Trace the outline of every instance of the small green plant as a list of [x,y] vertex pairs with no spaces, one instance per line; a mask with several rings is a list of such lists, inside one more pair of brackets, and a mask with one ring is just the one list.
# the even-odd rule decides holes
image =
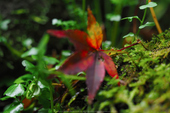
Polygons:
[[[123,12],[122,9],[126,6],[130,6],[130,8],[138,4],[139,1],[137,0],[132,0],[130,3],[129,0],[110,0],[110,3],[106,5],[109,5],[105,7],[113,7],[112,5],[114,5],[114,10],[113,11],[108,13],[107,15],[106,13],[106,20],[107,18],[110,22],[108,23],[107,21],[106,26],[108,31],[107,33],[108,35],[106,36],[110,37],[109,41],[110,39],[112,43],[111,45],[114,47],[118,45],[119,44],[116,44],[118,40],[119,31],[119,27],[122,13]],[[111,22],[114,24],[109,23]]]
[[76,21],[71,21],[73,20],[68,21],[64,21],[57,19],[53,19],[52,21],[52,25],[61,26],[63,30],[64,28],[65,30],[70,29],[75,29],[76,27],[76,23],[77,25]]
[[133,36],[138,37],[140,30],[146,27],[150,26],[154,26],[156,24],[153,22],[146,22],[144,25],[145,16],[146,18],[147,9],[153,7],[157,6],[158,5],[154,2],[149,2],[148,4],[147,0],[146,1],[146,5],[143,5],[139,7],[141,10],[144,10],[143,18],[141,19],[137,16],[126,17],[121,19],[122,20],[128,19],[129,23],[130,21],[131,23],[134,18],[139,20],[140,24],[140,25],[136,34],[135,34],[131,32],[128,34],[124,36],[123,37],[123,38],[130,37],[135,37]]
[[53,109],[53,90],[51,82],[47,79],[48,74],[49,76],[48,70],[46,66],[50,64],[54,64],[58,62],[55,58],[44,56],[46,50],[46,46],[49,39],[49,37],[48,35],[44,35],[37,48],[32,48],[26,52],[21,55],[21,57],[26,58],[24,57],[31,56],[32,56],[32,61],[36,62],[36,65],[33,64],[27,60],[23,60],[22,63],[22,64],[25,68],[25,69],[28,73],[20,77],[14,81],[14,84],[9,87],[4,93],[5,97],[1,98],[1,100],[5,100],[9,98],[13,98],[16,100],[12,104],[6,107],[4,113],[14,112],[18,112],[23,110],[27,108],[26,104],[27,104],[27,100],[26,103],[25,103],[22,102],[26,99],[30,99],[30,100],[35,98],[42,104],[44,108],[49,108],[50,108],[50,101],[51,99],[51,110],[49,109],[49,111],[52,111]]

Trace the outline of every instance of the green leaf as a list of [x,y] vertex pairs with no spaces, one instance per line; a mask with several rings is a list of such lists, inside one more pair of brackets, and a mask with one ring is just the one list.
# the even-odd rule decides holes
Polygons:
[[155,26],[155,23],[153,22],[147,22],[146,24],[139,26],[139,29],[141,29],[145,27],[151,26]]
[[37,60],[38,58],[38,56],[36,55],[31,55],[31,57],[33,60]]
[[0,23],[0,29],[5,30],[9,29],[8,28],[8,24],[10,23],[10,20],[8,19],[5,20]]
[[108,20],[113,21],[117,21],[117,22],[121,20],[121,15],[115,14],[107,14],[106,17]]
[[101,103],[99,109],[100,110],[101,110],[105,107],[110,105],[112,103],[109,101],[105,101]]
[[6,96],[1,98],[0,99],[2,101],[6,100],[12,97]]
[[26,47],[30,47],[33,42],[34,41],[30,38],[28,38],[21,43]]
[[38,113],[54,113],[50,110],[52,109],[47,108],[43,108],[39,110],[38,109]]
[[69,76],[62,74],[64,75],[58,75],[58,77],[59,77],[70,80],[82,80],[82,81],[86,80],[86,77],[79,76],[73,75],[69,75]]
[[34,47],[32,48],[21,55],[22,58],[32,55],[37,55],[38,51],[38,49]]
[[118,5],[122,4],[123,3],[122,0],[110,0],[111,2],[112,3]]
[[140,6],[139,8],[142,9],[144,9],[157,6],[157,3],[153,2],[149,2],[148,4]]
[[44,35],[43,36],[43,37],[40,42],[38,46],[38,49],[41,50],[45,48],[49,40],[49,36],[50,35],[46,34]]
[[30,16],[33,21],[40,24],[45,24],[48,20],[49,19],[45,16],[37,16],[33,15],[31,16]]
[[29,71],[33,73],[35,70],[35,66],[31,63],[26,60],[25,60],[21,62],[23,63],[22,64],[26,69],[24,70]]
[[25,90],[22,84],[15,84],[11,86],[5,91],[4,95],[11,97],[22,96],[24,94]]
[[66,50],[62,51],[61,55],[62,53],[62,57],[63,56],[67,57],[71,55],[71,52],[69,50]]
[[130,32],[130,33],[122,37],[124,38],[129,37],[133,37],[134,35],[134,33]]
[[10,107],[6,109],[3,113],[20,113],[20,110],[21,112],[24,108],[23,104],[21,103],[15,103],[17,102],[13,103],[9,106]]
[[57,19],[53,19],[52,21],[52,25],[62,25],[62,20]]
[[30,11],[27,9],[19,9],[12,11],[12,15],[13,14],[19,15],[28,13]]
[[72,97],[68,103],[68,106],[70,106],[73,101],[76,100],[76,99],[80,92],[75,92],[77,93],[73,96]]
[[24,60],[23,62],[22,60],[22,65],[27,68],[31,68],[35,67],[33,64],[26,60]]
[[58,61],[60,60],[55,59],[57,58],[45,56],[43,58],[47,65],[48,64],[52,64],[52,65],[60,62]]
[[105,49],[103,50],[108,49],[109,46],[111,46],[111,41],[104,41],[102,44],[102,49]]
[[141,19],[137,16],[133,16],[131,17],[127,17],[120,19],[123,20],[128,19],[130,23],[131,21],[132,23],[133,18],[135,18],[139,20],[141,23]]
[[42,96],[38,97],[38,100],[41,105],[45,108],[50,108],[50,101]]
[[50,98],[50,92],[47,88],[43,88],[41,91],[41,94],[38,98],[39,103],[42,105],[43,105],[44,108],[49,108],[50,106],[50,100],[49,102]]
[[46,88],[50,90],[49,83],[48,81],[40,78],[39,77],[38,86],[42,89]]
[[19,83],[23,83],[29,81],[33,79],[33,75],[29,74],[24,74],[26,75],[21,76],[14,81],[14,83],[19,84]]
[[139,93],[139,89],[138,88],[134,88],[130,93],[129,99],[132,100],[135,96],[136,95]]
[[45,54],[46,50],[46,46],[49,40],[49,36],[50,35],[46,34],[44,35],[43,36],[43,37],[39,43],[38,48],[38,59],[41,60],[42,60],[42,56]]
[[71,28],[75,26],[76,26],[76,21],[70,20],[67,21],[63,21],[59,19],[53,19],[52,21],[52,25],[60,26],[65,27],[65,29]]
[[113,97],[113,96],[119,89],[115,87],[116,88],[113,88],[107,91],[105,90],[100,91],[98,94],[98,95],[106,98],[110,98]]
[[[21,57],[26,57],[32,55],[31,57],[35,60],[38,60],[38,56],[36,56],[38,52],[38,49],[37,48],[33,48],[23,54],[22,55]],[[47,65],[48,64],[54,64],[59,63],[59,60],[55,59],[57,58],[47,56],[43,56],[43,61],[45,61]]]
[[38,86],[39,85],[34,82],[33,82],[28,86],[28,90],[26,94],[26,98],[30,99],[36,96],[39,96],[40,94],[40,87]]
[[7,43],[7,39],[6,38],[1,36],[0,38],[0,42],[5,43]]

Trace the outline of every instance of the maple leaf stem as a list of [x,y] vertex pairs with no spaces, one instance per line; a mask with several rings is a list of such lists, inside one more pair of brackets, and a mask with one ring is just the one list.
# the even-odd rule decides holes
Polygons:
[[[128,46],[123,48],[117,51],[121,51],[130,47],[138,44],[142,42],[139,40],[137,40],[137,42]],[[142,46],[146,49],[144,45],[142,43]]]

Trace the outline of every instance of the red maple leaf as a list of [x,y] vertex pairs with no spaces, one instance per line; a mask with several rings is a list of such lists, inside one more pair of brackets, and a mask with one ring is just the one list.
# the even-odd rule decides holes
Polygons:
[[88,7],[88,22],[87,31],[88,33],[78,30],[65,30],[67,31],[59,30],[48,30],[47,32],[52,35],[57,37],[60,38],[68,37],[68,39],[72,42],[76,49],[76,52],[70,56],[58,70],[63,72],[66,74],[77,74],[78,72],[85,71],[86,73],[86,82],[88,90],[88,103],[91,104],[100,86],[103,81],[105,74],[105,68],[109,75],[118,79],[118,75],[114,62],[113,62],[111,57],[104,53],[104,50],[100,49],[102,43],[103,37],[102,30],[100,26],[96,21],[96,20],[93,15],[91,10]]

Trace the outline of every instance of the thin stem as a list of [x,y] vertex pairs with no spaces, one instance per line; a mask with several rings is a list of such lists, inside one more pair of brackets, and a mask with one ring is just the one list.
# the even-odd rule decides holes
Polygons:
[[52,86],[50,84],[50,97],[51,105],[51,109],[52,113],[53,113],[54,106],[53,103],[53,97]]
[[91,105],[88,104],[87,111],[87,113],[91,112]]
[[[140,24],[140,26],[143,25],[146,15],[147,9],[147,7],[144,12],[144,14],[142,20]],[[138,36],[140,32],[140,30],[139,28],[136,34],[136,36]],[[146,5],[148,2],[148,0],[146,0]]]
[[[160,26],[155,13],[153,7],[152,8],[151,6],[150,11],[152,15],[153,20],[154,20],[156,27],[158,31],[158,33],[162,33],[162,30]],[[150,0],[149,0],[148,3],[152,1]]]
[[137,40],[137,42],[128,46],[123,48],[117,51],[121,51],[130,47],[138,44],[142,42],[139,40]]
[[[144,12],[144,14],[142,20],[140,24],[140,26],[143,25],[146,15],[147,9],[147,7]],[[138,29],[136,36],[138,36],[140,32],[140,29]]]
[[[24,53],[17,51],[19,50],[14,49],[12,46],[7,43],[4,43],[4,44],[10,51],[10,52],[20,58],[22,57],[20,56]],[[30,57],[24,57],[26,58],[21,58],[32,62],[33,62],[33,59]]]

